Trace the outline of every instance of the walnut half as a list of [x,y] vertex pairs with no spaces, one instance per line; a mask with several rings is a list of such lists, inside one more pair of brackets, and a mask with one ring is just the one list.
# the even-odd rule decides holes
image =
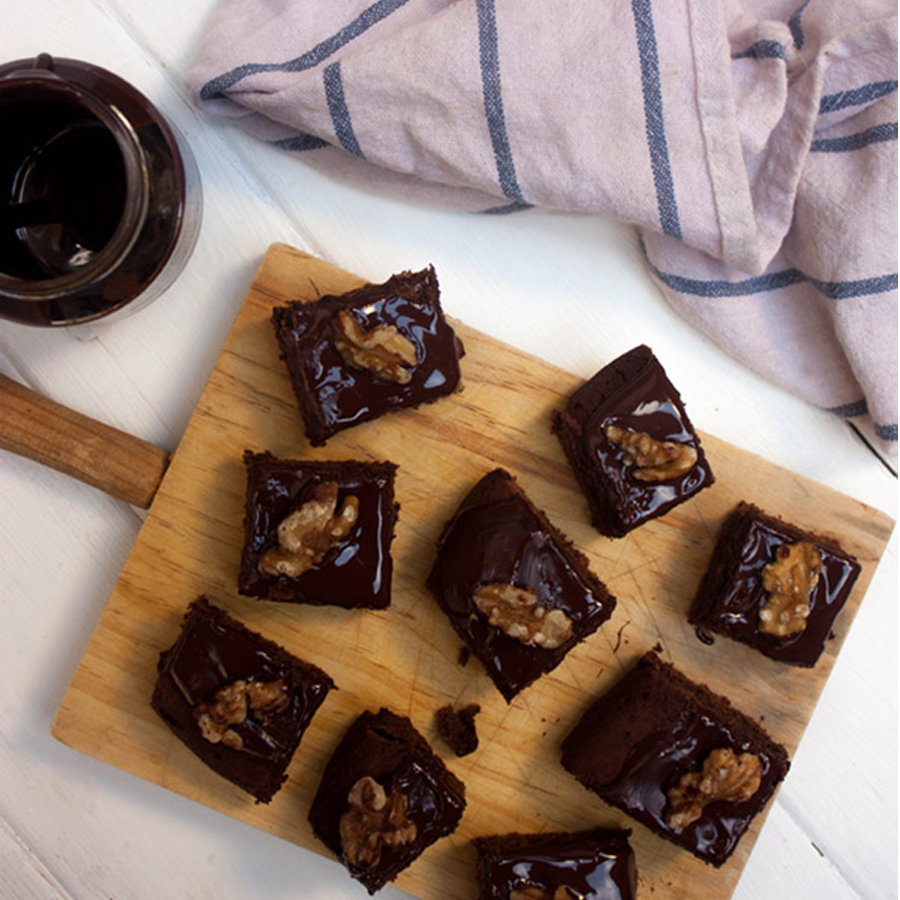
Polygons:
[[243,724],[251,711],[259,718],[263,719],[284,709],[289,703],[288,687],[282,679],[269,682],[237,680],[217,691],[212,702],[198,704],[194,713],[203,738],[211,743],[220,743],[237,750],[243,749],[243,739],[231,726]]
[[758,612],[759,631],[779,637],[790,636],[804,631],[811,611],[810,605],[813,592],[817,585],[822,566],[821,556],[815,546],[807,541],[793,544],[780,544],[775,552],[775,559],[762,569],[762,586],[769,596]]
[[622,428],[609,423],[603,430],[607,439],[621,450],[626,465],[633,468],[633,474],[636,479],[647,482],[663,482],[683,475],[696,464],[698,457],[696,448],[689,444],[670,441],[659,441],[642,432]]
[[361,322],[349,311],[341,310],[334,323],[335,346],[348,364],[356,368],[367,370],[379,379],[404,385],[409,383],[412,377],[412,368],[416,366],[418,359],[415,345],[392,325],[380,325],[368,330],[364,329]]
[[378,865],[384,847],[405,845],[415,840],[417,835],[417,826],[407,818],[407,798],[395,789],[388,795],[382,785],[371,776],[364,776],[355,782],[347,796],[348,808],[339,821],[339,830],[344,858],[352,865],[368,868]]
[[350,532],[358,517],[358,500],[353,494],[346,497],[339,512],[337,511],[338,485],[333,482],[326,482],[316,486],[313,497],[284,519],[277,527],[278,545],[266,551],[259,560],[258,569],[262,574],[298,577],[314,565],[320,563],[330,549],[342,541]]
[[761,786],[762,764],[758,756],[745,752],[737,756],[731,748],[724,747],[713,749],[704,760],[701,771],[685,773],[676,785],[666,793],[669,801],[665,817],[666,826],[676,830],[686,827],[700,818],[706,805],[715,801],[741,802],[752,797]]
[[559,609],[549,609],[538,604],[535,592],[529,588],[521,588],[509,583],[493,583],[480,586],[473,595],[473,601],[480,612],[488,617],[488,624],[501,630],[509,636],[527,645],[550,649],[558,648],[572,635],[572,623],[566,613]]

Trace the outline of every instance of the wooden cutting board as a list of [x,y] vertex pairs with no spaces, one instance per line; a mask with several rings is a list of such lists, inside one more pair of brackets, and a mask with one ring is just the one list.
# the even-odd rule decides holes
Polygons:
[[[273,245],[265,258],[53,723],[53,734],[65,744],[318,853],[329,854],[312,834],[305,817],[326,761],[350,722],[362,711],[386,706],[409,717],[467,786],[468,807],[456,834],[433,845],[395,884],[425,900],[467,900],[475,894],[473,837],[510,831],[581,829],[599,824],[632,827],[642,896],[665,900],[729,898],[763,822],[760,816],[728,864],[716,871],[653,835],[582,788],[559,764],[559,745],[587,705],[640,654],[655,646],[688,675],[729,696],[739,709],[761,719],[773,736],[794,752],[893,527],[889,516],[709,436],[702,438],[718,483],[694,499],[619,541],[601,537],[588,524],[587,508],[549,424],[549,415],[582,380],[455,322],[465,346],[463,392],[416,410],[406,410],[345,432],[320,449],[309,448],[269,319],[272,305],[291,299],[309,300],[358,287],[361,280],[285,245]],[[476,480],[496,465],[509,469],[550,519],[582,549],[619,601],[613,617],[554,670],[507,705],[474,659],[460,666],[460,641],[423,586],[441,527]],[[385,611],[350,611],[257,601],[236,595],[245,489],[242,455],[246,447],[288,457],[388,459],[400,465],[396,487],[401,510],[394,547],[393,603]],[[185,608],[201,592],[260,632],[329,672],[337,684],[311,724],[289,770],[289,781],[270,805],[260,805],[198,762],[149,708],[158,654],[175,640]],[[723,517],[741,498],[835,537],[862,561],[862,575],[822,659],[813,671],[782,666],[722,637],[706,647],[685,619]],[[433,714],[442,704],[479,702],[479,750],[463,759],[455,758],[433,730]],[[445,310],[453,314],[453,296],[443,297]]]

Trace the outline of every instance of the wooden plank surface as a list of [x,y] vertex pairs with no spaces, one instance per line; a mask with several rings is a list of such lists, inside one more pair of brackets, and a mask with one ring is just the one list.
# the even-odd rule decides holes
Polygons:
[[[273,245],[262,264],[53,724],[55,737],[77,749],[316,852],[325,853],[306,823],[306,813],[326,760],[350,722],[360,711],[385,705],[410,717],[467,786],[468,809],[456,834],[432,847],[395,882],[425,900],[460,900],[473,896],[474,860],[469,838],[502,831],[574,829],[599,824],[632,826],[642,890],[660,898],[729,898],[762,823],[758,820],[728,864],[716,871],[651,834],[580,787],[559,765],[559,744],[590,701],[641,653],[657,645],[682,670],[727,696],[794,751],[893,527],[889,516],[704,434],[703,441],[718,484],[663,518],[616,542],[600,536],[589,526],[586,507],[549,425],[549,410],[559,406],[581,379],[453,322],[468,350],[463,362],[464,391],[428,407],[400,412],[343,433],[323,448],[309,449],[268,318],[274,303],[352,289],[360,280],[286,245]],[[620,602],[611,620],[573,652],[559,668],[506,705],[474,658],[463,668],[458,663],[459,640],[423,586],[440,529],[474,481],[497,464],[508,468],[549,518],[581,548]],[[350,611],[261,602],[236,595],[245,485],[241,456],[245,448],[313,458],[391,459],[400,466],[396,488],[401,510],[394,550],[394,602],[386,611]],[[185,607],[200,593],[331,674],[338,685],[314,719],[289,770],[289,781],[269,806],[261,806],[205,768],[171,734],[149,707],[157,657],[176,637]],[[863,564],[862,576],[819,664],[813,671],[784,667],[724,638],[708,648],[698,640],[684,618],[722,519],[739,499],[748,499],[803,526],[835,535]],[[435,709],[446,703],[480,702],[478,752],[459,761],[440,743],[431,724]],[[452,316],[453,298],[444,296],[445,310]]]

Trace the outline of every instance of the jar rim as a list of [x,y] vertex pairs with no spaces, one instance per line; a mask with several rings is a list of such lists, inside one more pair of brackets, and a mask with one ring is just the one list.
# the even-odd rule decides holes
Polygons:
[[121,217],[110,239],[84,266],[72,272],[43,279],[20,278],[0,272],[0,290],[9,297],[24,302],[44,302],[86,287],[106,276],[131,250],[143,227],[146,218],[149,200],[149,172],[145,152],[132,125],[117,107],[105,103],[87,87],[67,81],[50,70],[35,68],[11,73],[0,79],[0,94],[5,87],[28,88],[61,95],[84,108],[102,124],[115,139],[122,157],[125,173],[125,203]]

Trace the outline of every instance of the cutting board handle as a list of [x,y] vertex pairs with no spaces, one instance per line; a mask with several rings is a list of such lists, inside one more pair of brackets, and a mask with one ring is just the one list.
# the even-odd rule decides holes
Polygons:
[[143,509],[149,508],[168,465],[170,454],[164,449],[76,412],[37,393],[5,376],[0,374],[0,447],[53,468]]

